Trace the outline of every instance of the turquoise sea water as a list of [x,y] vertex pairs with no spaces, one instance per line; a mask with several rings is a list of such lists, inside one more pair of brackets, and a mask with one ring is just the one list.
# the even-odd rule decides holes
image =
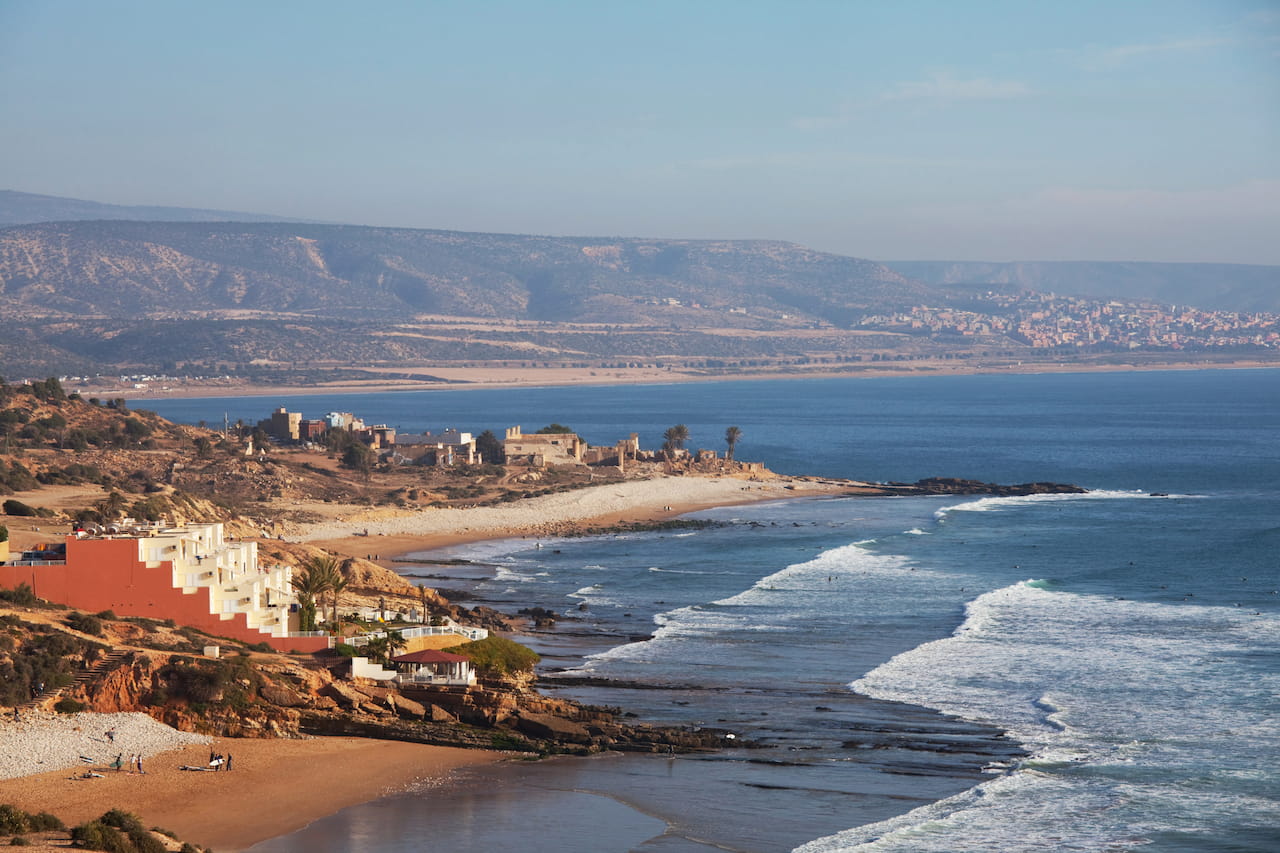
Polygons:
[[[552,689],[589,701],[620,706],[658,723],[724,727],[764,746],[701,759],[595,758],[473,772],[455,785],[352,809],[254,850],[417,850],[424,831],[443,849],[498,850],[523,826],[538,827],[523,845],[536,850],[1125,850],[1275,850],[1280,844],[1280,488],[1280,370],[812,381],[153,402],[144,404],[180,421],[258,420],[280,403],[314,416],[338,408],[413,430],[453,426],[474,431],[564,422],[599,444],[637,430],[648,448],[675,422],[689,425],[693,445],[720,448],[726,425],[744,430],[737,454],[783,472],[889,480],[953,475],[999,482],[1066,480],[1094,490],[1084,497],[796,500],[700,513],[727,524],[705,530],[548,542],[487,543],[466,553],[494,565],[486,574],[430,582],[469,588],[495,607],[545,606],[571,614],[556,632],[535,638],[550,676],[604,679]],[[1004,730],[1027,757],[1007,760],[972,743],[971,722]]]

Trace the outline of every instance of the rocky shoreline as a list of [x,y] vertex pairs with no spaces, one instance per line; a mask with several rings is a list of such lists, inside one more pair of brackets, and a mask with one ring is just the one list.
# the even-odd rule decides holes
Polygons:
[[713,728],[663,727],[621,722],[622,710],[592,706],[509,686],[479,686],[464,690],[456,688],[392,688],[361,682],[333,682],[322,693],[333,701],[328,706],[303,710],[297,724],[300,734],[375,738],[444,746],[508,750],[541,755],[564,754],[589,754],[607,750],[626,752],[673,753],[714,750],[726,745],[728,732]]

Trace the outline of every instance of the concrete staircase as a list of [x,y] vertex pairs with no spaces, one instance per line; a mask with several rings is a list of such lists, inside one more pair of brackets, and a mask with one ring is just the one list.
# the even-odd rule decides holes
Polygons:
[[35,710],[57,701],[66,692],[95,681],[99,677],[117,667],[133,654],[132,650],[122,649],[114,649],[100,657],[89,667],[78,671],[71,684],[45,692],[17,706],[16,710]]

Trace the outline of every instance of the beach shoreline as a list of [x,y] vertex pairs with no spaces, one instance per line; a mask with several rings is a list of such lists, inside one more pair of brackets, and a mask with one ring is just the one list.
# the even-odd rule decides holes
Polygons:
[[94,384],[67,387],[67,391],[89,396],[126,398],[142,404],[151,399],[299,396],[325,394],[351,394],[588,386],[648,385],[783,380],[863,379],[942,376],[1216,370],[1276,369],[1280,362],[1255,360],[1166,362],[1145,364],[1065,363],[1028,361],[986,366],[964,365],[948,359],[914,363],[909,367],[887,364],[843,370],[768,371],[715,375],[654,368],[604,372],[582,368],[541,368],[431,367],[429,371],[441,381],[371,380],[280,385],[221,380],[139,388]]
[[767,474],[751,479],[726,476],[664,476],[599,485],[525,500],[516,505],[428,509],[387,514],[376,511],[319,522],[295,525],[286,536],[290,541],[303,542],[348,556],[369,558],[389,568],[409,554],[505,539],[548,539],[622,524],[658,522],[701,510],[777,500],[850,494],[857,484],[814,481],[801,478]]

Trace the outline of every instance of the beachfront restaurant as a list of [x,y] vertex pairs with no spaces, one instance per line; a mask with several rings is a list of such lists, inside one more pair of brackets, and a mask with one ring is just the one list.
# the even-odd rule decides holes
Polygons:
[[418,684],[423,685],[469,686],[476,684],[476,675],[471,662],[467,657],[432,649],[427,649],[393,657],[391,661],[399,672],[399,679],[402,685]]

